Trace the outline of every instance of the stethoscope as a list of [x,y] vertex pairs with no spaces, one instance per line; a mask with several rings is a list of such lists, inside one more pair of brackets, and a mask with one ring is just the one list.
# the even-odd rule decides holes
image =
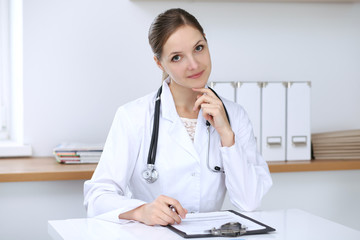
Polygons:
[[[159,178],[159,174],[155,167],[156,152],[157,148],[158,138],[159,125],[160,111],[160,103],[161,101],[162,85],[158,90],[155,101],[155,107],[153,127],[152,135],[150,145],[147,161],[147,167],[142,173],[143,178],[149,183],[153,183]],[[225,173],[218,165],[213,168],[210,167],[209,159],[210,145],[210,128],[211,124],[207,121],[206,122],[208,137],[207,162],[207,166],[210,171],[217,173]],[[212,88],[208,87],[220,100],[222,103],[228,120],[230,125],[229,115],[223,102],[217,94]]]

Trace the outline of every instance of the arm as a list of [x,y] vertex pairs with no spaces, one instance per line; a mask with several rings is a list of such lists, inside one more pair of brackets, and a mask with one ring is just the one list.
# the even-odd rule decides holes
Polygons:
[[220,137],[221,145],[220,149],[225,171],[225,183],[232,203],[239,208],[248,211],[254,210],[260,203],[262,198],[272,185],[272,182],[268,167],[266,163],[257,151],[256,142],[253,134],[253,130],[249,119],[244,109],[237,105],[230,105],[229,113],[233,116],[231,126],[227,120],[225,110],[221,101],[211,90],[204,88],[200,89],[192,89],[200,94],[194,105],[194,110],[200,107],[203,111],[203,116],[216,130]]
[[223,147],[220,149],[225,171],[225,182],[231,202],[237,207],[246,211],[251,211],[259,206],[262,198],[272,185],[272,181],[268,167],[265,161],[257,151],[256,143],[251,123],[244,109],[240,108],[240,110],[231,110],[237,113],[233,119],[233,127],[235,134],[235,144],[230,147]]
[[[107,139],[101,159],[91,180],[85,182],[84,188],[85,196],[85,205],[87,208],[89,218],[96,216],[105,220],[120,223],[124,223],[130,220],[134,220],[142,222],[148,225],[167,225],[181,222],[180,217],[184,218],[187,212],[180,204],[177,200],[166,196],[160,196],[152,202],[148,203],[137,199],[133,199],[127,196],[126,190],[135,167],[140,147],[140,142],[143,129],[134,127],[134,121],[131,121],[126,111],[121,107],[117,113],[114,120]],[[176,211],[172,211],[169,207],[169,205],[173,206]]]
[[128,183],[135,166],[136,160],[136,155],[138,151],[140,142],[134,137],[139,135],[134,131],[124,108],[122,107],[117,111],[105,144],[101,159],[93,175],[91,180],[85,182],[84,187],[84,203],[87,209],[88,216],[91,217],[102,215],[106,215],[105,218],[116,222],[120,213],[136,208],[145,203],[140,200],[132,199],[126,196]]

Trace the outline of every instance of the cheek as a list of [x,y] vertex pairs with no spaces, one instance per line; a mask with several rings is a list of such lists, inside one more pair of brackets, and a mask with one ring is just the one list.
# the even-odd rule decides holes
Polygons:
[[173,66],[169,66],[168,71],[170,72],[168,72],[169,74],[177,77],[181,77],[184,73],[185,69],[184,65],[186,64],[182,63],[178,63],[176,64],[171,65]]
[[210,54],[207,50],[206,54],[204,54],[204,61],[207,65],[211,65],[211,61]]

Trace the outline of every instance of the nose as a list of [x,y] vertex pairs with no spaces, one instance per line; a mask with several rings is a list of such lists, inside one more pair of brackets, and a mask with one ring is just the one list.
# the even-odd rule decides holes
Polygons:
[[192,70],[197,69],[199,64],[198,63],[197,58],[196,60],[195,56],[192,56],[192,55],[188,57],[188,70]]

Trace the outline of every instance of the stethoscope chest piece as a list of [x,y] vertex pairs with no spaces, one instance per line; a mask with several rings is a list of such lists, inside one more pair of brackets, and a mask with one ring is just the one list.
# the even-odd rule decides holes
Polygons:
[[145,169],[142,173],[143,178],[145,179],[147,183],[153,183],[157,180],[159,176],[158,172],[155,168],[155,165],[153,164],[147,164],[147,169]]

